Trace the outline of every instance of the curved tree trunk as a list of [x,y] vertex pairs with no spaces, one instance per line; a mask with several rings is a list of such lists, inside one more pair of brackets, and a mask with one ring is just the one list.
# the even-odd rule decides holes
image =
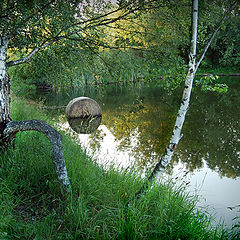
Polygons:
[[62,147],[62,137],[60,133],[59,133],[53,128],[46,123],[46,122],[38,120],[28,120],[24,121],[12,121],[8,122],[5,129],[3,133],[3,139],[6,139],[10,137],[20,131],[22,131],[35,130],[44,134],[50,141],[52,149],[52,157],[58,177],[58,178],[60,182],[69,193],[70,189],[70,183],[68,178],[67,171],[63,154]]
[[54,129],[45,122],[38,120],[16,121],[12,121],[10,114],[10,79],[8,75],[6,61],[8,41],[8,36],[0,36],[0,154],[9,144],[17,132],[22,131],[35,130],[44,134],[50,141],[52,149],[52,157],[60,183],[63,185],[65,190],[69,192],[71,188],[67,173],[65,162],[62,150],[62,136]]

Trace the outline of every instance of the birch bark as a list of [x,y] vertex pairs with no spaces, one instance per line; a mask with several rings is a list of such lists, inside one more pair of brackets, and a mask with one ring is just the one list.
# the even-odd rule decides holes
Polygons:
[[10,113],[10,83],[7,71],[6,60],[7,55],[8,37],[6,36],[0,36],[0,137],[3,130],[7,123],[11,120]]
[[170,142],[168,146],[165,151],[165,153],[159,162],[155,166],[153,170],[149,176],[146,183],[135,193],[135,198],[138,199],[154,178],[156,178],[160,176],[170,162],[179,142],[182,137],[181,131],[185,120],[185,117],[189,107],[192,86],[195,74],[196,64],[196,58],[197,38],[197,34],[198,12],[198,0],[193,0],[192,17],[192,35],[189,58],[188,71],[185,81],[185,85],[184,88],[180,107],[178,112]]
[[185,84],[184,88],[180,107],[178,112],[171,139],[163,157],[161,158],[161,162],[157,164],[148,179],[149,181],[153,179],[154,177],[159,175],[166,167],[170,162],[172,158],[174,152],[182,136],[181,132],[185,119],[186,114],[189,108],[190,99],[192,88],[193,80],[195,75],[196,61],[197,36],[198,9],[198,0],[194,0],[193,3],[192,27],[192,36],[190,54],[190,58],[188,68],[188,72],[185,80]]
[[[188,68],[188,72],[186,77],[184,90],[183,92],[181,104],[179,109],[174,127],[172,136],[169,144],[164,155],[159,163],[157,163],[154,169],[148,178],[148,181],[151,181],[154,177],[159,176],[170,162],[172,158],[174,152],[182,136],[181,132],[189,106],[192,87],[193,82],[196,72],[204,57],[212,41],[216,35],[227,16],[237,4],[237,1],[233,2],[233,3],[225,13],[225,14],[217,26],[215,30],[206,45],[201,56],[200,57],[198,62],[196,61],[197,39],[197,35],[198,13],[198,0],[193,0],[192,19],[192,38],[191,42],[190,55],[189,53],[190,58]],[[138,194],[143,191],[144,187],[136,194]]]

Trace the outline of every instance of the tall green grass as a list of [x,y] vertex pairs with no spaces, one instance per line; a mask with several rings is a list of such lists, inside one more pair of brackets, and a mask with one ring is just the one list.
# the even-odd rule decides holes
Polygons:
[[[156,184],[137,202],[131,201],[128,207],[126,204],[142,184],[142,180],[130,173],[124,172],[120,173],[113,169],[106,171],[93,162],[70,137],[63,134],[63,148],[70,180],[72,184],[72,194],[66,195],[61,191],[51,158],[50,143],[41,133],[29,132],[18,133],[15,142],[15,147],[1,155],[0,166],[0,239],[33,239],[37,240],[48,239],[66,240],[91,239],[237,239],[237,233],[225,230],[220,226],[212,228],[210,217],[195,210],[196,199],[185,194],[182,190],[178,189],[171,184]],[[48,117],[33,104],[29,105],[24,101],[18,99],[13,101],[12,108],[12,113],[15,120],[34,119],[40,119],[48,121]]]

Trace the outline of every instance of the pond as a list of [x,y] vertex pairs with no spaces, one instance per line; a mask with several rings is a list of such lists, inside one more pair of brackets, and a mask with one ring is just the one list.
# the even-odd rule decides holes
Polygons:
[[[188,191],[199,196],[198,207],[212,213],[218,223],[220,219],[230,228],[240,215],[240,148],[240,77],[231,79],[228,93],[220,94],[212,92],[204,92],[197,88],[193,90],[190,107],[186,119],[183,130],[184,135],[164,176],[165,178],[169,176],[178,184],[186,186]],[[41,98],[47,106],[66,106],[72,98],[82,96],[90,97],[96,100],[102,108],[103,114],[102,124],[95,133],[86,135],[75,135],[81,145],[98,163],[108,167],[113,165],[119,169],[133,167],[143,175],[148,174],[163,154],[171,136],[182,93],[180,89],[170,94],[160,88],[154,87],[134,86],[130,88],[112,85],[103,89],[99,88],[95,89],[91,88],[80,89],[58,94],[42,94]],[[65,108],[50,107],[49,114],[60,116],[56,120],[58,124],[62,118],[65,122],[60,126],[69,128],[63,116]]]

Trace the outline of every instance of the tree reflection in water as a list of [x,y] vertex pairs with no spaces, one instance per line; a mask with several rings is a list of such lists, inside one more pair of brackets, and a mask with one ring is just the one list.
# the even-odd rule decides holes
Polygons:
[[[195,88],[192,95],[191,104],[183,129],[184,136],[181,140],[166,174],[172,176],[181,175],[175,179],[180,184],[189,184],[189,191],[197,191],[204,199],[204,203],[215,207],[218,219],[224,217],[228,225],[231,226],[233,218],[239,214],[239,208],[233,208],[239,205],[239,194],[238,187],[240,178],[240,133],[239,129],[240,109],[239,78],[226,94],[220,94],[209,92],[203,92]],[[66,105],[71,98],[84,95],[93,98],[100,104],[103,111],[103,123],[96,132],[90,135],[78,135],[74,138],[86,145],[97,161],[107,166],[112,164],[124,169],[130,166],[137,167],[143,175],[147,169],[151,170],[164,152],[169,140],[179,105],[181,91],[168,94],[161,89],[148,87],[131,91],[123,88],[117,91],[112,89],[84,92],[75,91],[74,93],[55,97],[51,94],[49,101],[53,105]],[[200,194],[198,183],[203,190]],[[51,113],[55,116],[64,113]]]
[[[207,93],[197,90],[193,93],[191,105],[183,130],[184,136],[179,145],[169,170],[179,161],[186,163],[187,168],[191,171],[202,167],[205,160],[208,167],[223,176],[234,178],[240,176],[240,159],[239,155],[240,143],[239,121],[240,117],[240,98],[237,88],[231,88],[227,94]],[[135,164],[142,168],[146,166],[153,166],[159,159],[164,152],[169,140],[174,122],[178,105],[176,96],[164,94],[161,90],[154,89],[151,94],[143,92],[135,97],[133,92],[124,92],[122,95],[118,93],[118,99],[117,106],[113,104],[113,100],[114,96],[105,96],[102,101],[105,105],[103,109],[103,123],[113,135],[118,143],[118,151],[128,151],[129,155],[134,157]],[[104,133],[99,130],[91,136],[90,146],[94,148],[100,148]]]

